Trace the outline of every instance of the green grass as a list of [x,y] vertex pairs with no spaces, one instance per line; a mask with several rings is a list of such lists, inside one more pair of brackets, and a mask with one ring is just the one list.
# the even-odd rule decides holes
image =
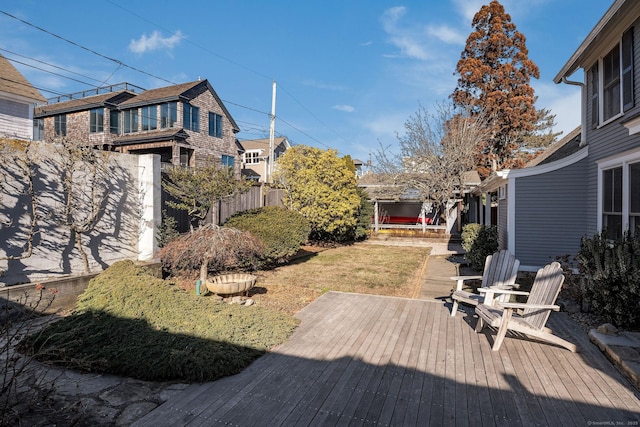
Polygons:
[[144,268],[136,266],[129,260],[115,264],[94,279],[78,301],[76,310],[70,315],[52,324],[39,333],[29,337],[21,343],[21,351],[33,354],[40,361],[59,366],[90,372],[108,373],[146,380],[178,380],[192,382],[209,381],[239,372],[259,356],[288,338],[297,325],[297,321],[288,315],[258,306],[241,306],[222,303],[212,298],[197,296],[150,275]]

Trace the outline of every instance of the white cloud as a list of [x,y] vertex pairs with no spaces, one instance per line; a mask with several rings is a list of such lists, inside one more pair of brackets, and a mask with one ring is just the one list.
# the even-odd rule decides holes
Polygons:
[[347,105],[334,105],[332,108],[337,110],[350,113],[355,111],[355,109],[353,106]]
[[415,30],[403,25],[398,25],[399,21],[406,13],[406,7],[399,6],[387,9],[383,14],[381,19],[384,31],[389,35],[389,42],[400,50],[400,56],[408,57],[422,60],[426,60],[430,57],[427,51],[423,45],[424,41],[419,39],[424,37],[424,32]]
[[179,30],[171,36],[165,38],[157,31],[153,31],[150,36],[143,34],[139,39],[130,41],[129,48],[130,51],[141,54],[150,51],[165,49],[172,50],[175,46],[179,44],[181,40],[185,38]]
[[466,42],[466,36],[455,29],[450,27],[446,25],[441,25],[437,26],[427,26],[427,33],[432,36],[448,44],[459,44],[464,45]]
[[320,89],[338,91],[346,90],[343,86],[327,83],[321,82],[311,79],[305,79],[302,83],[302,84]]

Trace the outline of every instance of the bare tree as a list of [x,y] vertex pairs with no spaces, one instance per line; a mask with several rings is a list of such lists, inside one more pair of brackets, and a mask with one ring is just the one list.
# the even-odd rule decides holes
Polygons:
[[110,182],[109,163],[109,157],[110,153],[97,150],[68,141],[63,141],[58,150],[60,181],[63,193],[62,198],[63,207],[60,216],[60,223],[71,231],[71,237],[82,260],[85,274],[91,271],[87,254],[84,247],[83,237],[95,229],[100,219],[109,195],[108,191]]
[[463,188],[465,173],[473,169],[475,162],[476,147],[487,139],[490,131],[483,114],[470,114],[464,110],[456,109],[449,104],[439,104],[432,113],[422,106],[405,123],[405,135],[398,136],[399,152],[394,153],[382,148],[376,155],[377,164],[374,169],[382,182],[391,186],[396,196],[409,189],[416,190],[424,201],[434,201],[439,207],[456,196],[456,192]]
[[[15,231],[11,237],[16,239],[19,243],[18,254],[10,256],[9,239],[5,237],[4,256],[0,257],[0,261],[25,259],[32,255],[34,246],[34,237],[38,231],[39,223],[44,216],[40,210],[40,198],[35,188],[37,152],[36,145],[32,142],[8,139],[0,139],[0,206],[2,206],[2,214],[0,214],[0,229],[13,227]],[[16,203],[25,206],[15,206],[12,210],[5,204],[2,198],[8,195],[16,199]],[[0,276],[4,271],[0,269]]]

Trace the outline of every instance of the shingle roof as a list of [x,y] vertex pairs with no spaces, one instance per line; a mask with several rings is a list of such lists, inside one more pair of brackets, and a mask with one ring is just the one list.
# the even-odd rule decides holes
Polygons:
[[113,142],[114,145],[128,145],[140,143],[146,143],[160,141],[165,141],[169,139],[185,140],[188,136],[182,128],[171,128],[168,129],[153,131],[146,133],[137,133],[129,134],[117,137]]
[[4,92],[23,97],[39,102],[46,102],[46,100],[43,96],[5,57],[0,54],[0,92]]
[[126,99],[129,97],[135,97],[134,93],[124,90],[107,93],[55,103],[44,105],[36,108],[34,112],[34,117],[42,117],[50,115],[90,109],[108,104],[112,104],[117,105],[122,103],[121,99]]
[[[261,138],[263,139],[246,140],[238,141],[244,150],[253,150],[262,149],[269,150],[270,140],[269,138]],[[274,144],[276,147],[285,141],[287,137],[278,137],[274,139]]]
[[548,147],[544,152],[526,164],[525,167],[531,167],[549,163],[566,157],[580,150],[581,134],[581,128],[580,126],[567,134],[564,138]]

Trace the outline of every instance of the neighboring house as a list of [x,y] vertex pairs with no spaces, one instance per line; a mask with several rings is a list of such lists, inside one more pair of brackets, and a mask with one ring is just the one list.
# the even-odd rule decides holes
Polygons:
[[34,139],[33,116],[34,106],[39,103],[43,103],[47,101],[38,90],[4,57],[0,54],[0,137],[8,137],[26,140],[30,140]]
[[[616,0],[554,78],[554,82],[578,85],[582,87],[582,123],[579,132],[581,137],[569,135],[564,139],[564,157],[561,146],[538,164],[525,169],[499,172],[496,178],[483,184],[483,192],[498,191],[498,223],[501,239],[501,246],[510,250],[520,259],[522,268],[533,270],[557,256],[566,254],[575,255],[579,248],[581,238],[605,231],[613,239],[627,230],[634,232],[640,224],[640,42],[640,2],[633,0]],[[573,81],[570,76],[582,69],[583,81]],[[484,223],[490,223],[485,216]]]
[[66,96],[69,100],[50,103],[35,109],[35,121],[44,128],[43,140],[53,142],[65,139],[107,150],[136,154],[159,154],[162,163],[194,167],[213,165],[232,166],[239,173],[238,151],[235,135],[240,129],[208,81],[203,80],[148,90],[125,83]]
[[[238,141],[242,151],[242,175],[258,182],[270,182],[269,160],[270,142],[269,138],[249,140]],[[286,137],[279,137],[274,139],[274,145],[273,149],[275,162],[283,153],[291,147],[290,143]]]

